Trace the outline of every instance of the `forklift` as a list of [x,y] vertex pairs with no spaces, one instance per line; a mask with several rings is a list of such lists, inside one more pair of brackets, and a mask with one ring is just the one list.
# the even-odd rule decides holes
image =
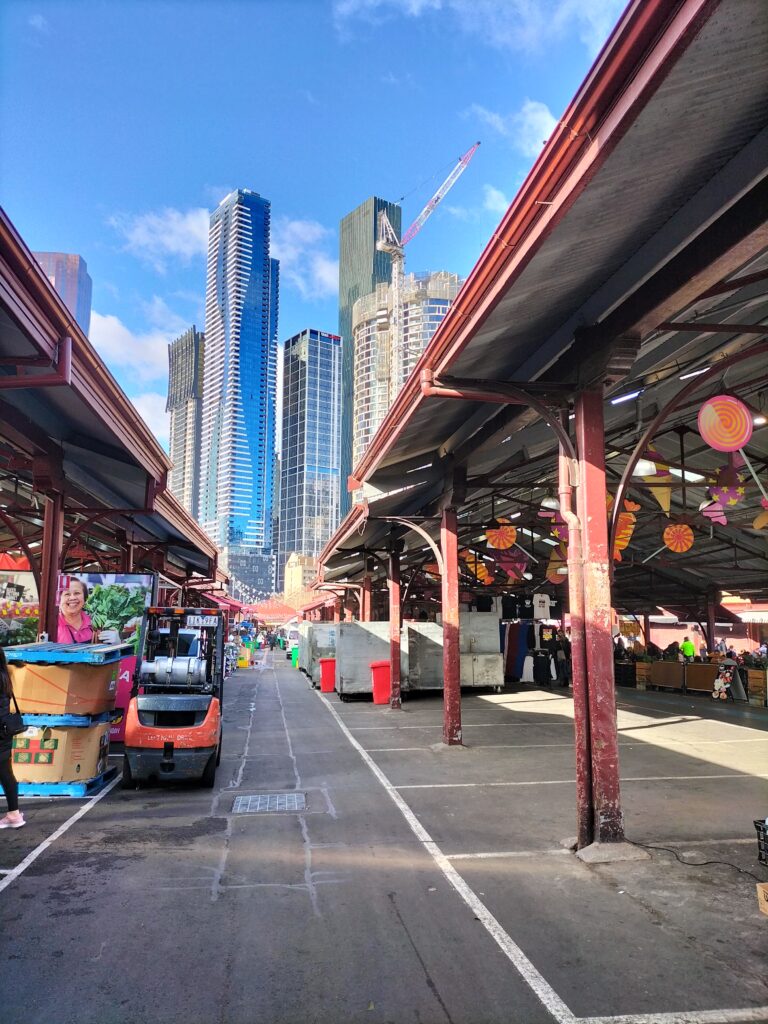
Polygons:
[[137,787],[148,779],[197,779],[204,788],[213,788],[222,748],[222,713],[226,622],[225,613],[218,609],[148,607],[143,618],[132,692],[126,715],[125,746],[122,780],[123,788]]

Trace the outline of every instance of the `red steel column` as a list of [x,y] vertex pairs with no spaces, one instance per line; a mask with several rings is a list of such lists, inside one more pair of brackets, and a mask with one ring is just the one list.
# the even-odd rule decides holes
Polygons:
[[569,536],[567,550],[572,682],[572,693],[574,704],[574,727],[577,815],[577,846],[580,850],[594,841],[594,820],[592,804],[592,774],[590,752],[590,733],[584,617],[584,569],[580,520],[572,511],[572,489],[570,481],[569,461],[561,444],[559,459],[559,484],[558,488],[561,514],[568,526]]
[[39,598],[41,616],[40,625],[41,632],[47,632],[50,639],[56,643],[58,617],[57,600],[57,587],[63,540],[64,515],[63,506],[63,495],[58,492],[53,492],[45,498],[45,504],[41,558],[41,591]]
[[707,602],[707,636],[706,638],[709,652],[714,652],[715,648],[716,640],[715,634],[716,630],[716,609],[714,596],[709,595]]
[[643,631],[645,646],[647,651],[649,643],[651,643],[651,630],[650,615],[647,611],[643,616]]
[[361,621],[367,622],[371,621],[372,600],[371,589],[371,577],[366,575],[363,580],[362,602],[361,615]]
[[602,394],[596,390],[578,394],[575,409],[575,421],[579,460],[578,513],[581,524],[584,583],[584,618],[588,687],[595,840],[602,842],[622,842],[624,834],[620,797],[618,747],[613,669],[613,645],[611,631],[611,594],[605,475],[605,445]]
[[334,602],[333,611],[333,622],[337,624],[341,621],[341,598],[336,598]]
[[459,616],[457,517],[456,508],[447,508],[442,512],[441,535],[441,549],[444,566],[441,579],[442,595],[444,706],[443,742],[448,745],[462,745],[460,674]]
[[347,591],[344,600],[344,622],[351,622],[354,620],[353,599],[350,591]]
[[391,552],[389,556],[388,573],[389,607],[390,668],[391,676],[391,685],[390,708],[395,709],[401,709],[401,685],[400,664],[401,642],[401,596],[400,561],[398,552]]

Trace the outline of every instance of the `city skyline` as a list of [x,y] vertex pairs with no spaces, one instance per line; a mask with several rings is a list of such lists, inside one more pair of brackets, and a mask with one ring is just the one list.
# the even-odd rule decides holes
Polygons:
[[[622,6],[621,0],[583,5],[547,0],[533,6],[494,2],[492,17],[461,20],[455,4],[346,3],[318,0],[293,19],[286,4],[266,0],[250,9],[246,33],[240,4],[190,5],[180,19],[175,9],[153,4],[135,18],[132,5],[63,0],[40,6],[14,0],[0,8],[0,117],[4,126],[0,166],[4,207],[32,250],[81,253],[94,283],[90,340],[162,443],[169,444],[166,405],[167,346],[193,323],[203,330],[209,211],[235,187],[246,185],[269,197],[272,204],[272,255],[281,260],[281,338],[292,336],[309,324],[338,334],[338,229],[341,218],[373,194],[402,202],[403,223],[410,223],[461,153],[477,138],[484,143],[474,162],[407,249],[408,270],[426,271],[445,268],[466,277],[585,74]],[[50,100],[65,80],[79,102],[68,105],[65,118]],[[227,82],[227,96],[258,98],[258,102],[225,104],[209,81]],[[296,66],[313,67],[322,53],[322,68],[310,78],[295,75]],[[259,61],[252,60],[253,32],[260,40]],[[93,59],[109,38],[109,59]],[[390,54],[372,67],[372,53]],[[206,67],[206,76],[192,74],[193,67]]]
[[201,442],[202,399],[204,371],[204,344],[205,336],[193,325],[168,346],[169,365],[167,410],[170,415],[170,434],[169,453],[173,466],[169,475],[168,486],[181,503],[195,519],[198,512]]

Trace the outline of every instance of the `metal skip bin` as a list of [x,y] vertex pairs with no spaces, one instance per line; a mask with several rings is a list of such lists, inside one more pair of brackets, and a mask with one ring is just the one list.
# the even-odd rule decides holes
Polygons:
[[319,662],[321,658],[334,658],[336,654],[337,638],[339,624],[333,623],[320,623],[302,622],[299,627],[299,657],[298,666],[308,677],[313,688],[320,686],[321,672]]
[[[459,624],[460,630],[460,681],[462,687],[504,687],[503,658],[499,648],[499,617],[493,613],[461,612]],[[408,690],[443,689],[443,631],[441,622],[408,622],[404,624],[404,647],[407,646],[409,671],[407,678]]]
[[[360,693],[372,694],[371,662],[390,660],[389,622],[348,622],[338,624],[338,635],[336,649],[336,688],[342,700],[348,695]],[[407,657],[401,649],[401,679],[407,678]]]
[[407,648],[409,669],[405,689],[412,690],[443,689],[443,627],[436,622],[405,621],[403,625],[403,646]]

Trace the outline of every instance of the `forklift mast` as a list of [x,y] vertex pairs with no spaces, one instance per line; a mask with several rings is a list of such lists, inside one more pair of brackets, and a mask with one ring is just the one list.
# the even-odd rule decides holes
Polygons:
[[221,699],[224,673],[224,646],[226,623],[224,612],[219,609],[148,607],[142,623],[132,696],[144,693],[207,694]]

